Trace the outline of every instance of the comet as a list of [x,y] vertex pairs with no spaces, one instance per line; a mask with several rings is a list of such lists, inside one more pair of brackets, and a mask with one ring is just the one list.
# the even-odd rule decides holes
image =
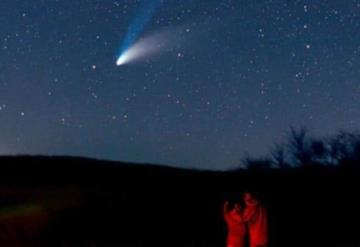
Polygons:
[[166,32],[160,32],[160,33],[149,36],[141,39],[129,48],[122,53],[118,58],[116,62],[116,66],[123,66],[123,65],[138,61],[147,57],[160,53],[161,51],[165,51],[167,47],[168,47],[172,40],[171,36]]
[[140,57],[146,56],[148,54],[153,52],[155,48],[146,43],[148,39],[137,41],[140,35],[143,31],[152,18],[156,11],[162,4],[162,0],[141,0],[141,7],[138,12],[133,21],[130,25],[127,33],[122,43],[119,55],[116,62],[116,65],[119,66],[126,64],[131,61],[135,60]]

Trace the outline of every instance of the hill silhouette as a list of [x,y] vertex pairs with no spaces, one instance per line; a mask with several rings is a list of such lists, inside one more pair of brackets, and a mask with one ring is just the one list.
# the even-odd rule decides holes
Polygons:
[[239,197],[243,190],[256,190],[270,213],[270,226],[271,246],[360,246],[357,236],[357,224],[360,219],[358,196],[359,180],[359,170],[354,168],[337,167],[301,167],[290,169],[252,169],[223,172],[180,169],[153,165],[144,165],[68,157],[41,157],[22,156],[20,157],[0,157],[0,245],[5,246],[189,246],[225,246],[226,228],[222,216],[222,205],[224,201]]

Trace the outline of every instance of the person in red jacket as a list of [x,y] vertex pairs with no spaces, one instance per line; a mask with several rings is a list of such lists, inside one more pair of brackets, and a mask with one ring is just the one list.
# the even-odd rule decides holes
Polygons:
[[225,202],[223,209],[224,218],[227,224],[228,231],[227,238],[227,247],[245,247],[246,225],[242,218],[242,209],[240,203],[235,203],[235,204],[230,210],[230,206],[228,202]]
[[249,233],[249,237],[250,247],[268,247],[268,215],[267,210],[251,193],[247,192],[243,196],[244,204],[245,202],[245,207],[242,216],[242,221],[246,222],[248,227]]

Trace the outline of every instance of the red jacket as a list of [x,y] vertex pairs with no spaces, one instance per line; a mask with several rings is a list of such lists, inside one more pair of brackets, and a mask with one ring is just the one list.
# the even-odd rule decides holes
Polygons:
[[246,207],[243,214],[243,220],[247,222],[248,224],[249,231],[250,247],[254,247],[268,244],[268,214],[266,208],[260,204],[257,200],[252,200],[250,201],[246,201]]
[[237,211],[233,210],[226,210],[228,209],[224,210],[224,218],[226,222],[228,227],[227,244],[228,246],[237,247],[245,247],[246,224],[242,219],[241,215]]

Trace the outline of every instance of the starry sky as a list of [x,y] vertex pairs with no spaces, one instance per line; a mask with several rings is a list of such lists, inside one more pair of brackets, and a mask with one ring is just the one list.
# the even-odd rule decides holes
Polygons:
[[174,0],[163,0],[144,23],[137,39],[160,33],[167,33],[162,37],[170,42],[160,53],[123,66],[116,66],[116,60],[122,45],[132,30],[134,21],[146,2],[158,0],[36,0],[0,0],[0,154],[33,154],[82,156],[125,161],[164,164],[187,168],[224,169],[237,166],[245,153],[255,156],[266,154],[271,145],[282,140],[290,126],[307,126],[314,135],[328,135],[340,129],[356,130],[360,122],[360,31],[360,0]]

